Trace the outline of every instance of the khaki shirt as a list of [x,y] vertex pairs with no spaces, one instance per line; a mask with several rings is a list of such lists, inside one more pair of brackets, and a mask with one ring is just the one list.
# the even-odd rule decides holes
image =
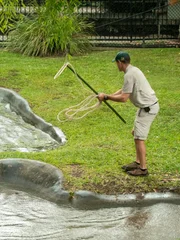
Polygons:
[[130,93],[130,101],[137,107],[141,108],[148,107],[152,105],[156,102],[158,101],[158,100],[153,89],[151,87],[149,83],[144,75],[141,70],[136,67],[129,64],[126,70],[124,77],[124,84],[122,88],[122,92],[125,93]]

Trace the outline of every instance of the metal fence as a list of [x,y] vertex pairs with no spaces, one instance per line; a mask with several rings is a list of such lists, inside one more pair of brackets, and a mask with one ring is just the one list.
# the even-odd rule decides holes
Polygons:
[[[98,46],[133,46],[137,47],[146,46],[162,46],[160,45],[180,46],[180,2],[173,5],[169,4],[168,0],[98,0],[82,0],[77,12],[81,15],[86,18],[89,22],[93,22],[95,27],[95,33],[91,37],[91,41]],[[24,2],[27,6],[21,10],[25,14],[32,12],[32,6],[28,6],[29,0],[24,0]],[[45,0],[39,0],[38,3],[42,5]],[[6,37],[2,36],[1,40],[6,40]]]
[[180,37],[180,2],[171,6],[167,0],[161,0],[157,1],[151,0],[104,0],[95,1],[82,0],[81,6],[79,9],[79,13],[90,21],[94,22],[95,25],[96,35],[92,36],[96,44],[101,45],[122,45],[141,46],[144,44],[157,45],[166,43],[167,44],[176,45],[180,42],[178,40]]

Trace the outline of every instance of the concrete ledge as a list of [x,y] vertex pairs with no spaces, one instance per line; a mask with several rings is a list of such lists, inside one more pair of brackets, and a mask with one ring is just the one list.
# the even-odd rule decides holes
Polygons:
[[172,193],[146,193],[148,194],[140,193],[136,194],[116,195],[101,195],[97,194],[87,191],[78,191],[74,193],[74,197],[72,203],[73,207],[81,209],[93,209],[106,208],[127,207],[142,207],[149,206],[160,203],[170,203],[178,205],[180,205],[180,195]]
[[0,160],[0,182],[3,182],[7,184],[12,188],[22,190],[26,192],[29,192],[40,197],[59,203],[69,203],[69,193],[63,190],[62,182],[63,180],[63,175],[61,171],[55,167],[49,164],[44,163],[40,161],[24,159],[16,159],[10,158],[12,159],[6,159]]
[[57,168],[49,164],[44,163],[40,161],[31,160],[25,159],[17,159],[4,159],[0,160],[0,182],[8,184],[13,188],[22,190],[33,194],[59,204],[71,205],[75,208],[84,209],[96,209],[105,208],[128,207],[141,207],[153,205],[159,203],[170,203],[180,205],[180,195],[171,193],[146,193],[148,194],[141,193],[137,194],[117,195],[104,195],[96,194],[92,192],[88,191],[78,191],[72,194],[71,194],[63,189],[63,175],[61,171]]

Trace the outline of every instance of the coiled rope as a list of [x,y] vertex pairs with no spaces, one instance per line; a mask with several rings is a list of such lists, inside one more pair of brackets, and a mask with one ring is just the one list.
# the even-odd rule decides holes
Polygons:
[[[74,106],[69,107],[61,111],[57,114],[57,120],[60,122],[64,122],[68,121],[81,119],[83,118],[90,113],[96,110],[101,104],[102,103],[98,100],[97,95],[92,94],[86,98],[81,102],[78,104]],[[86,91],[90,92],[89,90],[85,88],[83,84],[80,80],[74,67],[68,62],[66,62],[56,74],[54,77],[54,79],[55,79],[62,74],[62,73],[68,65],[72,68],[76,76],[76,77],[81,84],[81,85]],[[85,112],[83,115],[77,116],[80,113]],[[62,115],[64,115],[65,119],[63,121],[62,119]],[[97,101],[94,105],[93,101],[94,101],[97,100]]]
[[[78,104],[74,106],[72,106],[63,110],[58,113],[57,117],[58,121],[63,122],[71,120],[76,120],[84,118],[87,115],[95,110],[100,106],[101,103],[98,99],[98,102],[92,105],[92,101],[98,98],[97,97],[96,95],[91,95]],[[66,120],[63,120],[59,117],[63,114],[64,114],[66,118]],[[76,117],[77,114],[78,116],[78,113],[83,113],[81,112],[86,112],[81,116]]]

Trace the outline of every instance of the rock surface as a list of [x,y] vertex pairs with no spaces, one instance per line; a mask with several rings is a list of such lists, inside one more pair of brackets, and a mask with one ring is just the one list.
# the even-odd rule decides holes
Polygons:
[[63,132],[58,128],[53,126],[49,123],[46,122],[41,118],[32,112],[26,100],[19,95],[13,91],[5,88],[0,88],[0,141],[0,151],[18,151],[23,152],[44,151],[53,149],[58,147],[66,142],[66,138]]

